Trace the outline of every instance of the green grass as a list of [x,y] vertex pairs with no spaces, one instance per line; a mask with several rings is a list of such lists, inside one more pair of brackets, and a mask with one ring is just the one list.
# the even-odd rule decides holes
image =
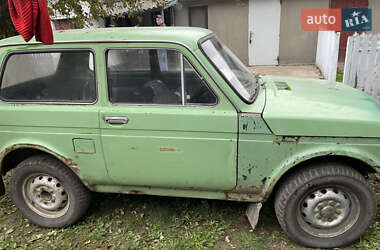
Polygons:
[[343,82],[343,78],[344,74],[340,69],[337,70],[337,74],[336,81],[339,82]]
[[243,232],[239,234],[235,237],[237,244],[239,247],[239,249],[245,249],[260,250],[265,248],[264,243],[264,241],[262,237],[256,235],[255,233],[251,232]]
[[[288,239],[279,226],[274,215],[273,206],[271,202],[264,204],[257,229],[252,231],[245,216],[246,203],[195,199],[173,198],[161,197],[105,194],[95,194],[90,208],[83,220],[73,226],[63,229],[43,229],[26,221],[12,203],[8,194],[0,198],[0,249],[180,249],[304,249]],[[359,242],[346,249],[380,249],[380,213],[377,220]]]
[[[367,232],[361,237],[359,245],[360,249],[373,249],[380,250],[380,193],[378,193],[377,196],[377,216],[375,221],[371,226]],[[377,188],[377,192],[380,192],[379,187],[380,189],[380,183],[376,183],[378,184]]]

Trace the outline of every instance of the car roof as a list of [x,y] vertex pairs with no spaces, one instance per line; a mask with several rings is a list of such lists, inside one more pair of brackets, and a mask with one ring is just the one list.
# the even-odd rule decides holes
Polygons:
[[[213,33],[207,29],[192,27],[166,27],[129,27],[107,28],[85,29],[74,29],[54,32],[54,39],[55,43],[70,42],[94,42],[105,41],[109,42],[116,41],[159,41],[180,43],[194,49],[197,49],[197,42],[202,38]],[[4,46],[18,44],[27,44],[20,35],[0,40],[0,46]],[[35,43],[34,37],[29,43]]]

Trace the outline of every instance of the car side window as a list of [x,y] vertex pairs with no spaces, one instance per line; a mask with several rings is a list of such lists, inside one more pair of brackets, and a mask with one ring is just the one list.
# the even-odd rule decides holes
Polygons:
[[150,104],[182,104],[181,87],[181,73],[179,65],[180,55],[177,51],[160,49],[116,49],[108,51],[107,60],[107,69],[109,98],[112,103],[127,103]]
[[107,53],[107,70],[109,99],[111,103],[151,104],[183,105],[190,104],[216,104],[216,98],[186,58],[179,52],[175,50],[165,49],[110,49]]
[[1,98],[7,101],[38,102],[62,102],[85,103],[93,103],[96,99],[96,82],[94,68],[94,55],[89,51],[67,51],[63,52],[34,52],[11,54],[8,58],[6,62],[1,81],[0,94]]
[[216,96],[214,94],[209,88],[203,79],[196,71],[186,58],[184,58],[184,84],[185,88],[186,104],[208,104],[206,105],[216,104],[217,102]]

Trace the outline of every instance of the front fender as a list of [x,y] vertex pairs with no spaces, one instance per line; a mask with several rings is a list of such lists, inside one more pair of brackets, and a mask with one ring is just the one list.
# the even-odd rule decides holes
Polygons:
[[328,160],[327,156],[328,157],[338,156],[346,158],[347,160],[352,159],[362,162],[366,164],[372,168],[375,172],[379,172],[379,168],[370,164],[374,162],[370,159],[363,155],[356,154],[352,152],[338,151],[334,152],[328,151],[324,151],[326,152],[321,151],[306,155],[297,157],[296,159],[287,165],[280,169],[280,171],[275,173],[268,178],[273,181],[268,182],[263,191],[263,196],[265,199],[269,197],[273,190],[276,185],[279,181],[289,170],[302,164],[310,160],[320,158],[321,160],[325,159]]
[[327,156],[339,156],[358,160],[371,167],[375,172],[380,170],[377,166],[380,166],[380,139],[374,138],[343,138],[321,137],[290,137],[259,135],[244,137],[239,141],[239,151],[238,184],[235,192],[244,193],[253,193],[265,199],[270,195],[274,187],[282,177],[286,173],[291,169],[298,166],[302,163],[315,158]]

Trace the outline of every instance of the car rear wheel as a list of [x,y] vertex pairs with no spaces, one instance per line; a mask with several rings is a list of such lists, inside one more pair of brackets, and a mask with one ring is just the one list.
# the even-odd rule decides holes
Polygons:
[[81,182],[76,175],[61,162],[49,156],[43,155],[31,157],[23,161],[14,169],[10,178],[10,192],[12,200],[24,216],[33,223],[43,227],[65,227],[71,225],[81,218],[88,208],[90,201],[90,192]]
[[303,169],[293,175],[288,177],[281,185],[275,198],[275,209],[278,220],[284,231],[295,241],[308,247],[331,248],[347,245],[358,239],[368,228],[376,215],[376,196],[374,190],[360,173],[353,169],[338,163],[332,163],[328,164],[321,164]]

